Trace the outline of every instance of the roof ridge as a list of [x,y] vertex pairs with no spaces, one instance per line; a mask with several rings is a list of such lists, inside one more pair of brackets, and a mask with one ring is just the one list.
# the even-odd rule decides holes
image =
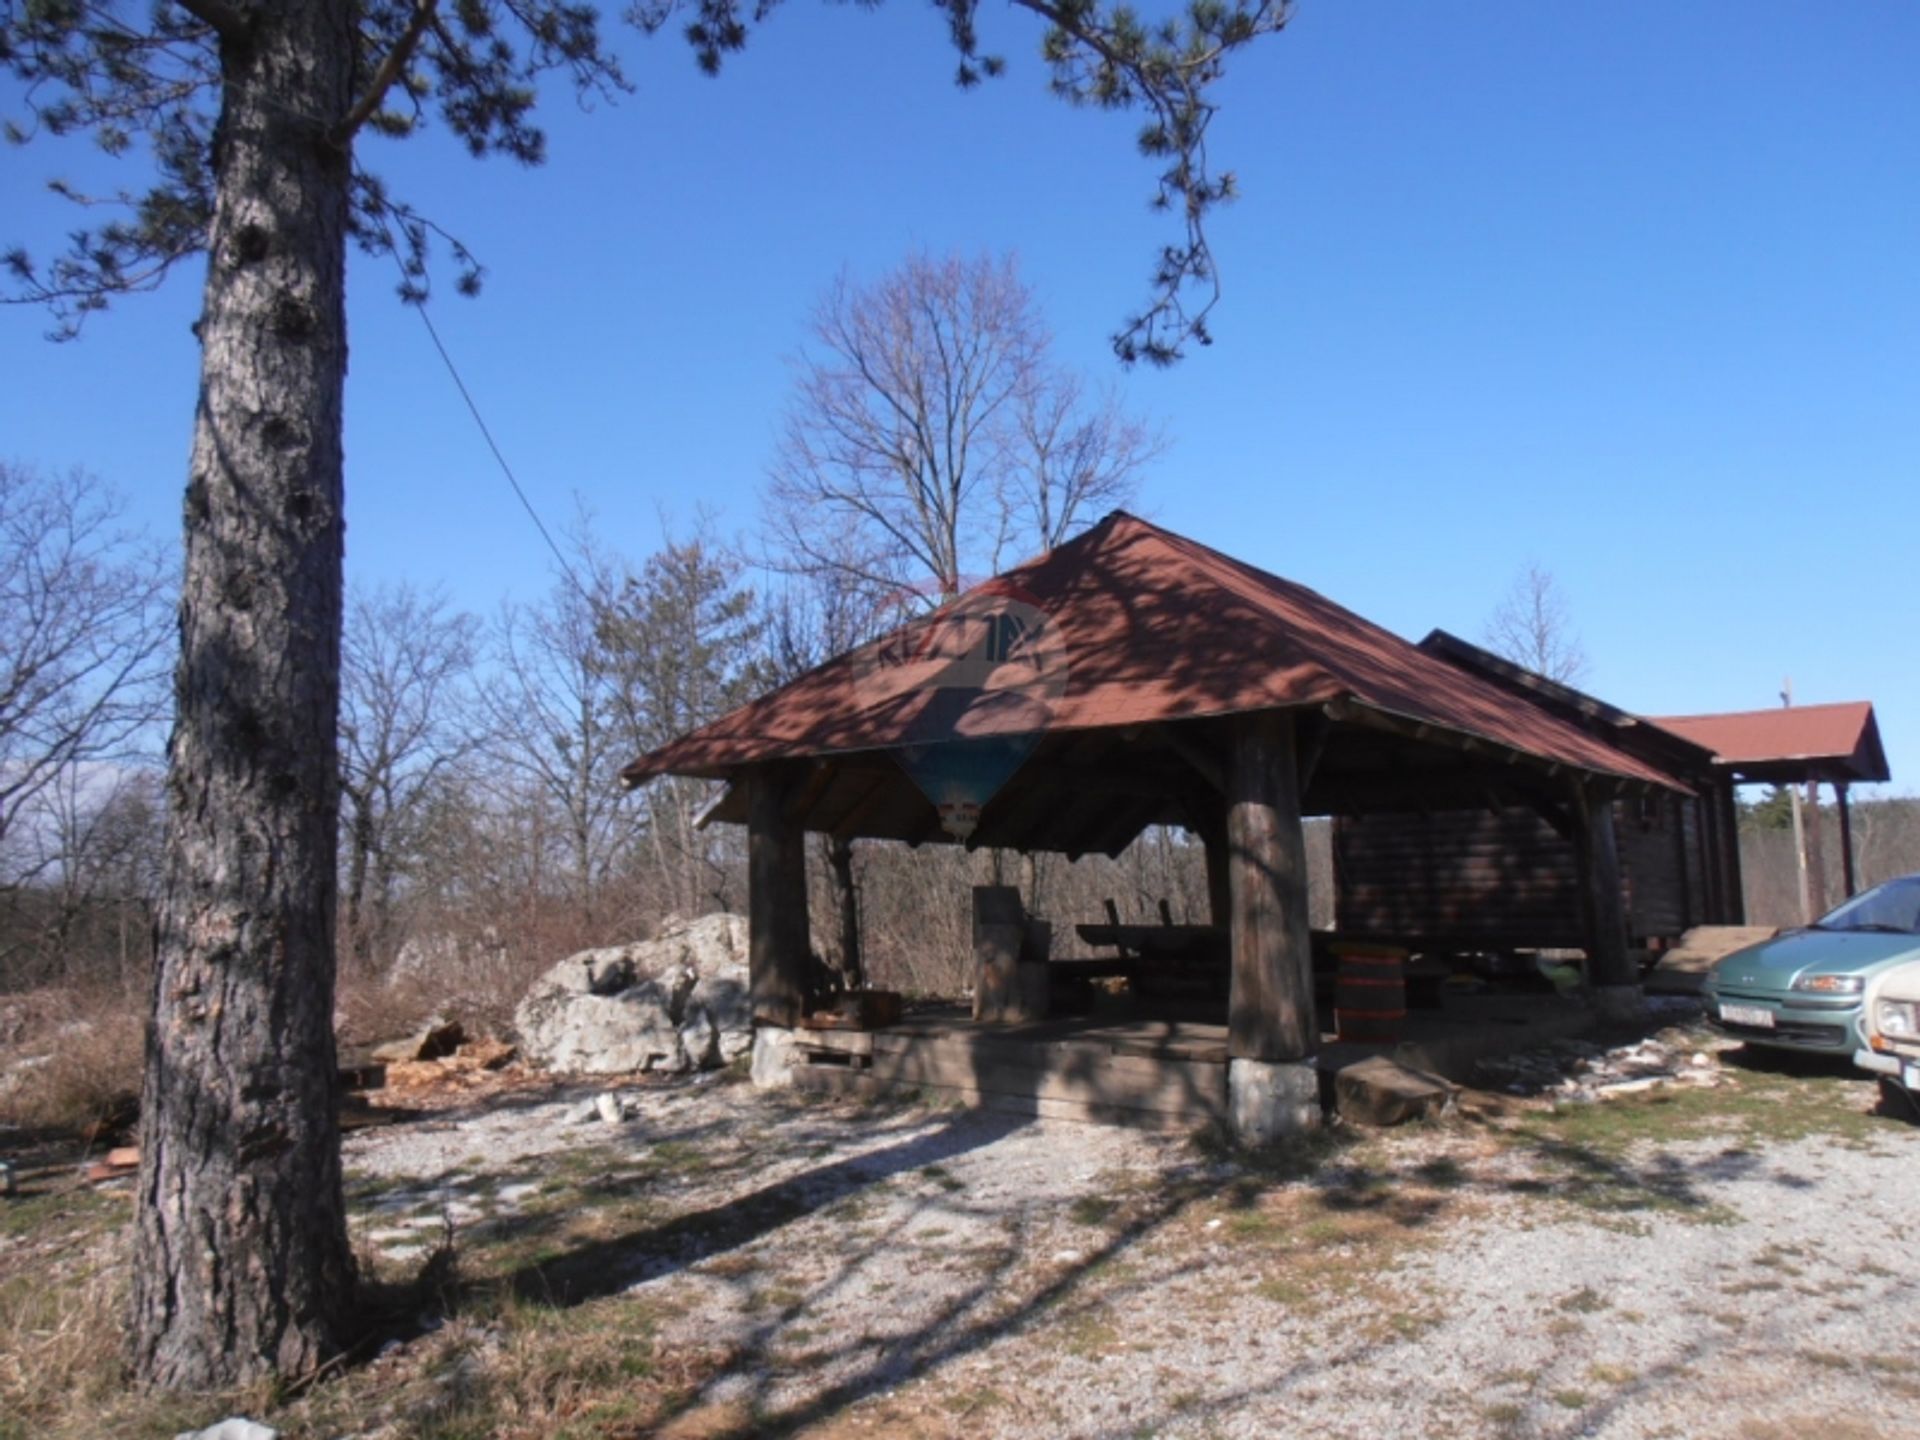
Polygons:
[[1872,709],[1872,701],[1854,700],[1817,702],[1787,706],[1758,707],[1746,710],[1699,712],[1684,714],[1670,714],[1643,717],[1657,724],[1663,721],[1707,720],[1775,716],[1789,716],[1797,712],[1803,714],[1813,711]]

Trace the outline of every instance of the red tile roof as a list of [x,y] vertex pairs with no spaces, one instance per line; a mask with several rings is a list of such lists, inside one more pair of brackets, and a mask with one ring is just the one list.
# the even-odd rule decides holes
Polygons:
[[1890,774],[1871,703],[1860,701],[1774,708],[1747,712],[1655,718],[1652,723],[1714,751],[1717,762],[1738,774],[1758,780],[1789,781],[1811,779],[1886,782]]
[[[1126,513],[1116,512],[1076,539],[987,583],[1033,602],[1057,626],[1069,668],[1063,692],[1052,700],[1048,731],[1084,730],[1344,701],[1581,770],[1680,788],[1673,777],[1307,589]],[[871,684],[877,647],[913,643],[899,633],[829,662],[636,761],[622,775],[629,785],[666,773],[721,777],[738,766],[765,760],[890,748],[925,738],[930,691],[888,692]],[[1031,728],[1020,706],[1001,729]],[[990,715],[967,733],[995,733]]]

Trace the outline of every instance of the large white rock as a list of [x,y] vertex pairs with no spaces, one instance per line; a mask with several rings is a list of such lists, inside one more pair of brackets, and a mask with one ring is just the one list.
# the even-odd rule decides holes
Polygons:
[[674,925],[652,941],[580,952],[557,964],[536,981],[516,1009],[515,1024],[525,1053],[551,1070],[570,1073],[611,1074],[645,1071],[677,1072],[721,1066],[752,1048],[752,1032],[747,963],[747,923],[741,916],[718,914]]

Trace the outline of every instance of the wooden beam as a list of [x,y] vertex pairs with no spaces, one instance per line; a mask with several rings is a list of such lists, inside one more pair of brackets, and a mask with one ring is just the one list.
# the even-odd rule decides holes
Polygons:
[[695,830],[705,832],[721,812],[736,800],[734,785],[729,780],[696,814],[693,821]]
[[1233,1058],[1273,1062],[1299,1061],[1313,1054],[1318,1036],[1313,996],[1307,905],[1308,888],[1305,844],[1300,812],[1299,757],[1294,719],[1288,712],[1265,712],[1242,717],[1235,722],[1229,766],[1226,819],[1230,916],[1231,988],[1229,1007],[1229,1053]]
[[1124,806],[1103,829],[1091,849],[1116,860],[1145,828],[1159,822],[1165,810],[1166,802],[1151,800],[1135,800]]
[[777,764],[758,765],[747,772],[748,814],[749,986],[755,1022],[791,1027],[799,1022],[805,1001],[805,979],[810,948],[804,830],[789,810],[798,781],[791,767]]
[[1178,721],[1153,727],[1152,736],[1187,762],[1206,782],[1215,794],[1224,794],[1226,786],[1224,769],[1218,756],[1201,740],[1184,729]]
[[861,780],[865,782],[856,790],[849,792],[854,796],[827,828],[827,832],[835,841],[849,841],[857,837],[860,827],[878,801],[883,798],[894,781],[905,782],[906,776],[896,768],[894,777],[879,771],[861,773]]
[[804,772],[804,779],[798,782],[783,803],[786,817],[804,828],[814,806],[826,791],[838,772],[835,761],[816,758]]
[[1303,715],[1296,721],[1299,752],[1299,770],[1298,791],[1303,798],[1311,787],[1325,750],[1332,723],[1325,715]]
[[1040,822],[1052,817],[1061,801],[1057,791],[1040,776],[1035,776],[1016,786],[1010,786],[997,794],[983,807],[979,828],[970,842],[970,849],[981,843],[1024,851]]

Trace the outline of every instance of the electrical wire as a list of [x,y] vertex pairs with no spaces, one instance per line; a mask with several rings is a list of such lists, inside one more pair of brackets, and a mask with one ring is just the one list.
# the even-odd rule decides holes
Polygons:
[[[543,521],[519,481],[427,310],[426,298],[422,296],[411,304],[420,318],[433,346],[496,462],[522,507],[569,581],[591,609],[597,613],[598,605]],[[383,207],[379,213],[381,228],[404,284],[411,284],[413,277],[408,273],[386,211]]]

